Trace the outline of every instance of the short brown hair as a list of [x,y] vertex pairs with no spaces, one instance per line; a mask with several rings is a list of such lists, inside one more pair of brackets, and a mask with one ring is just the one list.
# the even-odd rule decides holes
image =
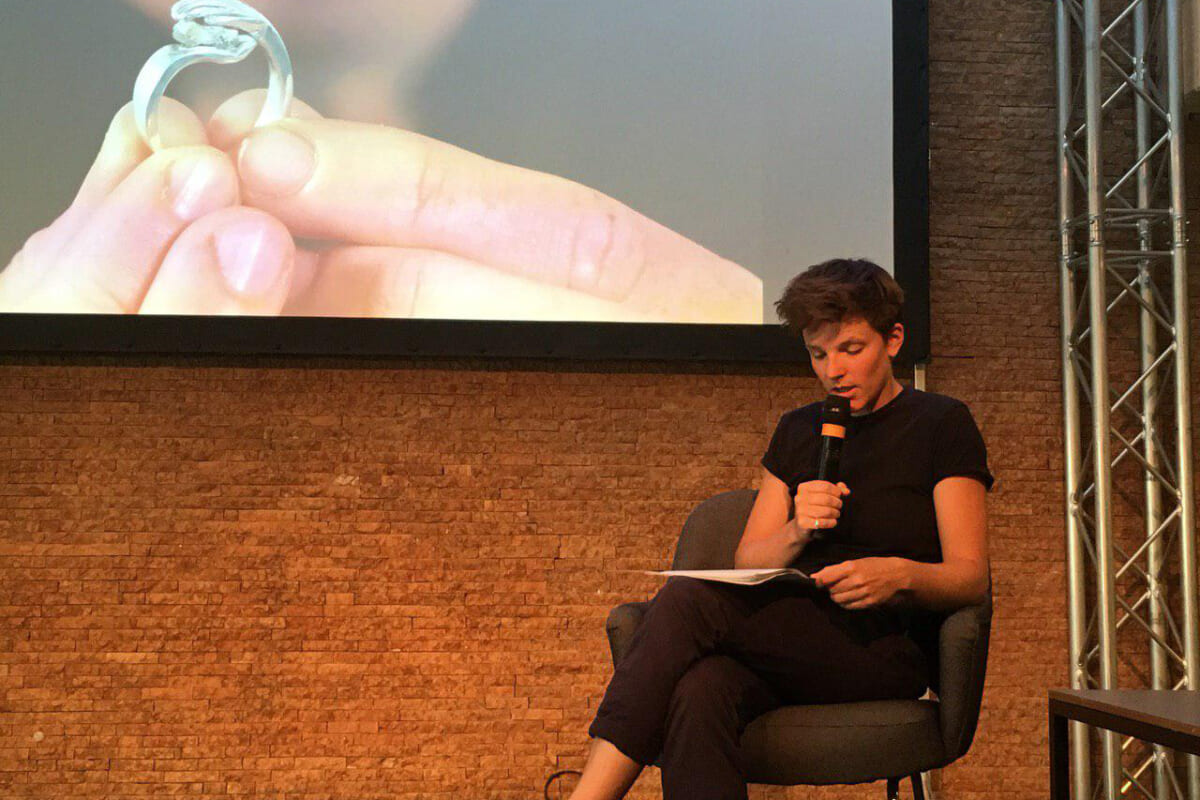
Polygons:
[[863,259],[833,259],[810,267],[792,279],[775,305],[779,318],[793,334],[800,336],[805,329],[827,323],[839,323],[849,319],[860,318],[885,337],[900,320],[904,294],[900,286],[888,272],[873,262]]

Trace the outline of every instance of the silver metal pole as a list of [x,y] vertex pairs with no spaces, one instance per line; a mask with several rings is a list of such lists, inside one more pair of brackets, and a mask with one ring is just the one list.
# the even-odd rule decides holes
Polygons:
[[[1094,470],[1094,540],[1096,553],[1098,626],[1101,689],[1115,689],[1117,685],[1116,639],[1112,532],[1111,448],[1107,338],[1107,309],[1104,234],[1105,199],[1102,178],[1104,173],[1101,144],[1101,33],[1099,0],[1086,0],[1084,7],[1084,45],[1088,195],[1088,276],[1091,367]],[[1117,737],[1109,731],[1102,731],[1104,789],[1108,800],[1116,800],[1121,776],[1121,755]]]
[[[1144,470],[1145,506],[1144,533],[1148,541],[1146,551],[1147,566],[1148,612],[1150,627],[1155,636],[1150,637],[1151,688],[1158,690],[1168,689],[1171,683],[1166,653],[1161,643],[1167,638],[1164,609],[1167,599],[1162,583],[1163,549],[1159,528],[1162,520],[1161,485],[1151,470]],[[1147,376],[1142,385],[1142,416],[1146,461],[1153,469],[1161,471],[1161,461],[1157,445],[1157,405],[1159,377],[1153,365],[1157,355],[1158,340],[1156,322],[1148,309],[1154,305],[1153,279],[1153,260],[1148,258],[1139,262],[1140,293],[1147,305],[1140,308],[1140,358],[1142,373]],[[1150,165],[1146,157],[1150,147],[1150,108],[1142,95],[1138,94],[1135,101],[1137,154],[1139,166],[1137,172],[1137,207],[1144,211],[1152,206]],[[1141,2],[1133,9],[1134,57],[1134,82],[1143,92],[1147,92],[1147,29],[1149,22],[1149,10],[1146,2]],[[1168,749],[1157,744],[1154,748],[1154,791],[1156,800],[1169,800],[1172,792]],[[1139,249],[1144,252],[1154,251],[1150,221],[1144,217],[1138,221]]]
[[[1184,623],[1182,632],[1187,688],[1193,691],[1200,690],[1200,642],[1198,638],[1196,552],[1195,486],[1191,445],[1192,433],[1190,371],[1190,345],[1186,250],[1186,197],[1184,189],[1181,18],[1178,0],[1166,0],[1167,72],[1170,142],[1173,303],[1176,351],[1175,394],[1180,501],[1180,573]],[[1200,757],[1188,756],[1188,788],[1190,800],[1200,800]]]
[[[1157,690],[1200,690],[1200,624],[1190,383],[1190,323],[1187,293],[1180,0],[1125,0],[1109,7],[1109,23],[1102,27],[1100,0],[1056,0],[1058,91],[1060,261],[1065,438],[1067,562],[1071,682],[1074,687],[1116,689],[1118,681],[1118,630],[1131,621],[1148,634],[1148,648],[1132,647],[1132,677],[1138,678],[1143,657],[1149,655],[1147,684]],[[1125,771],[1119,737],[1101,734],[1101,758],[1093,763],[1088,750],[1091,740],[1073,729],[1071,790],[1077,800],[1110,799],[1134,790],[1156,800],[1200,800],[1200,759],[1190,757],[1183,787],[1164,749],[1156,747],[1146,759],[1131,747],[1132,766]],[[1140,462],[1144,484],[1144,530],[1141,544],[1126,555],[1115,547],[1113,472],[1125,460]],[[1109,373],[1108,314],[1131,301],[1138,307],[1140,369],[1132,383],[1124,382],[1125,371]],[[1141,429],[1132,441],[1117,431],[1111,415],[1128,413],[1134,415]],[[1122,96],[1132,101],[1133,137],[1121,133],[1126,116],[1114,106]],[[1176,415],[1171,424],[1161,419],[1166,389],[1173,389]],[[1125,589],[1138,588],[1138,600],[1124,605],[1116,585],[1119,576]],[[1104,135],[1105,115],[1115,112],[1118,131],[1113,139]],[[1108,184],[1102,141],[1120,178]],[[1127,336],[1123,312],[1115,335]],[[1172,434],[1177,435],[1173,453],[1166,448]],[[1179,538],[1178,565],[1171,537]],[[1084,402],[1091,404],[1091,419],[1084,417]],[[1086,214],[1078,201],[1087,193]],[[1136,203],[1128,194],[1136,186]]]
[[[1059,212],[1060,240],[1059,266],[1062,328],[1061,357],[1063,388],[1065,484],[1064,490],[1067,550],[1067,580],[1069,615],[1069,680],[1073,689],[1089,689],[1084,660],[1087,647],[1086,625],[1085,565],[1078,505],[1082,474],[1079,391],[1073,366],[1073,333],[1075,329],[1076,288],[1075,273],[1072,265],[1074,231],[1071,221],[1075,215],[1073,181],[1067,153],[1070,144],[1072,93],[1071,58],[1071,31],[1074,23],[1065,5],[1068,0],[1056,0],[1057,55]],[[1072,723],[1070,731],[1072,795],[1078,798],[1090,798],[1091,776],[1089,731],[1086,725]]]

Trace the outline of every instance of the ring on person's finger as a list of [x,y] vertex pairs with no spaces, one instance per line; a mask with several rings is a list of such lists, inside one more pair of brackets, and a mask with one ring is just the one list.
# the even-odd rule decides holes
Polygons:
[[275,27],[259,12],[239,0],[181,0],[172,7],[172,18],[177,20],[172,33],[177,43],[165,46],[153,54],[143,67],[136,80],[133,96],[134,115],[139,132],[154,152],[163,149],[158,122],[158,108],[169,84],[183,69],[198,63],[234,64],[243,61],[260,45],[270,63],[267,98],[255,126],[267,125],[285,118],[289,113],[293,97],[294,83],[291,61],[284,43]]

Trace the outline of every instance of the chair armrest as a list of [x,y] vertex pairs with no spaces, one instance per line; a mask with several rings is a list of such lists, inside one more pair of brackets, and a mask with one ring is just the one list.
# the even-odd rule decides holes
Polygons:
[[632,602],[619,605],[611,610],[606,621],[606,631],[609,641],[614,666],[620,662],[627,652],[635,632],[640,625],[650,602]]
[[939,713],[946,764],[966,754],[974,737],[979,717],[985,678],[992,612],[990,593],[983,603],[962,608],[954,612],[943,621],[939,635]]

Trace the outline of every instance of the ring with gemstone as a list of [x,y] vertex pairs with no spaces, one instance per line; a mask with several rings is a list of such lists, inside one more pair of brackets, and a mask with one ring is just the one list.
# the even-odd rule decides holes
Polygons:
[[136,123],[141,135],[154,152],[163,149],[158,123],[158,108],[169,84],[184,69],[198,63],[234,64],[245,60],[260,45],[263,49],[269,62],[269,78],[266,102],[254,126],[267,125],[285,118],[290,111],[294,89],[292,66],[286,46],[275,27],[259,12],[239,0],[180,0],[172,8],[174,44],[164,46],[152,55],[139,74],[134,87],[133,104]]

